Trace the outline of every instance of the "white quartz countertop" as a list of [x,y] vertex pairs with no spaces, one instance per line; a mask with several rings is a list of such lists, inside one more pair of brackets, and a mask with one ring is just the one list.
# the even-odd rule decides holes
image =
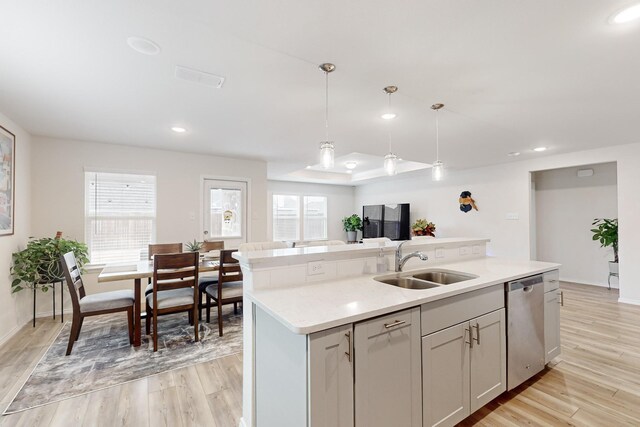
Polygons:
[[296,334],[308,334],[345,324],[355,322],[475,290],[552,270],[559,268],[560,264],[532,261],[521,261],[499,258],[487,257],[478,259],[427,266],[414,270],[406,270],[404,273],[431,268],[458,271],[478,276],[477,278],[457,283],[424,290],[405,289],[374,281],[374,277],[394,273],[372,274],[323,282],[305,283],[297,286],[255,290],[245,290],[245,296],[259,307],[279,321]]

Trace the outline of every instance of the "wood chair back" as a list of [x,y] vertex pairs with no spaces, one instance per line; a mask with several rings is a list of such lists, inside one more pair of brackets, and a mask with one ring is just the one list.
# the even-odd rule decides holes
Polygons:
[[86,296],[82,277],[79,266],[77,264],[74,253],[71,251],[61,255],[60,261],[67,283],[72,302],[74,313],[80,313],[80,300]]
[[151,260],[154,255],[163,254],[181,253],[183,248],[182,243],[167,243],[163,244],[148,244],[148,259]]
[[219,273],[218,284],[218,291],[220,297],[221,291],[224,283],[242,281],[243,277],[239,262],[231,256],[235,252],[238,250],[234,249],[232,250],[222,250],[220,253],[220,261],[218,275]]
[[224,241],[204,241],[202,245],[201,253],[206,253],[215,250],[224,250]]
[[194,287],[194,301],[197,301],[199,256],[197,252],[188,252],[186,253],[158,254],[154,257],[153,290],[155,300],[157,292],[162,291],[183,288]]

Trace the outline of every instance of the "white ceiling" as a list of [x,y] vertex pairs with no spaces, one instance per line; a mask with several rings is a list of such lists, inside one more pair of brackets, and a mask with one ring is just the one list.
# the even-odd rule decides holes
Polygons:
[[[461,168],[511,161],[508,151],[522,151],[519,159],[601,146],[640,142],[640,21],[616,26],[607,22],[611,14],[630,3],[625,0],[448,1],[418,0],[392,2],[387,0],[259,1],[162,0],[54,1],[2,0],[0,34],[0,110],[34,134],[267,160],[273,178],[318,162],[318,144],[324,137],[324,77],[316,64],[333,61],[338,68],[331,76],[331,139],[335,140],[337,157],[354,152],[382,156],[388,151],[386,123],[379,117],[387,100],[381,88],[392,83],[400,87],[392,100],[399,117],[392,122],[393,151],[406,160],[429,163],[435,160],[434,114],[428,107],[436,101],[447,104],[440,114],[441,158],[449,166]],[[174,78],[176,64],[226,77],[223,89],[215,89]],[[128,36],[142,36],[157,42],[163,50],[155,57],[134,52],[125,44]],[[168,129],[176,124],[188,128],[187,134],[175,134]],[[535,155],[530,149],[543,144],[551,150]]]

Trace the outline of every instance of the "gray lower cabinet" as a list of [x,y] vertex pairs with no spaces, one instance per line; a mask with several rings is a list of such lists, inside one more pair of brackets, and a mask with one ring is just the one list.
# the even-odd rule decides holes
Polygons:
[[353,345],[352,341],[353,333],[353,326],[349,324],[310,335],[309,344],[309,372],[310,376],[309,393],[310,404],[309,409],[309,424],[314,427],[353,427],[354,421]]
[[553,290],[544,294],[544,332],[545,354],[545,364],[550,362],[550,361],[561,353],[560,336],[560,313],[561,291],[557,290]]
[[392,426],[417,427],[422,425],[421,362],[420,307],[410,309],[355,324],[354,329],[355,383],[355,427],[387,427]]
[[506,322],[504,309],[497,310],[428,335],[422,338],[423,402],[423,423],[424,427],[439,426],[453,426],[499,395],[506,390]]

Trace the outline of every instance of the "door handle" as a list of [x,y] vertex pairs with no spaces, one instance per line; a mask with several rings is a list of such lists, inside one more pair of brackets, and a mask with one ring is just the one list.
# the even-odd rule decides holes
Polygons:
[[206,230],[202,233],[205,235],[208,235],[209,232]]
[[406,321],[398,320],[394,321],[394,322],[389,324],[385,323],[384,326],[387,329],[393,328],[394,327],[399,326],[406,323]]
[[[471,350],[473,347],[473,340],[472,329],[470,328],[465,328],[465,343],[470,345]],[[469,341],[466,341],[466,336],[468,332],[470,338]]]
[[351,362],[351,333],[350,331],[346,333],[345,336],[347,339],[348,351],[344,353],[346,355],[349,362]]
[[[476,341],[479,346],[480,344],[480,329],[479,324],[477,321],[475,326],[476,330],[476,337],[477,335]],[[474,339],[472,335],[471,337],[472,341]],[[472,331],[472,330],[474,326],[472,326],[471,333]]]

